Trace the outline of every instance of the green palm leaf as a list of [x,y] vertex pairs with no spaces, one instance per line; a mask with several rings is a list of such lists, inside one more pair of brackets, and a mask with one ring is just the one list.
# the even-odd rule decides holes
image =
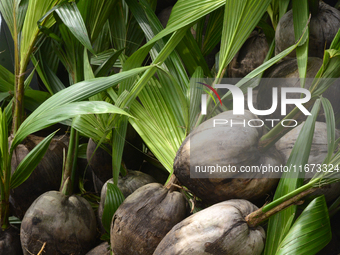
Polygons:
[[[46,112],[50,111],[52,112],[59,107],[62,107],[73,102],[84,100],[90,97],[119,83],[125,79],[131,78],[144,71],[150,69],[150,67],[142,67],[138,68],[107,77],[98,78],[87,81],[80,82],[61,91],[57,93],[51,97],[42,104],[23,122],[18,131],[14,139],[12,145],[12,149],[23,140],[27,135],[36,131],[40,128],[47,127],[44,123],[44,119],[39,116],[44,115],[47,117]],[[69,117],[67,112],[62,113],[54,112],[58,117],[58,121],[53,122],[56,123],[64,119],[68,119]],[[53,118],[50,118],[50,125],[53,121]],[[96,110],[95,103],[92,111]],[[66,112],[67,107],[63,108]],[[40,119],[40,121],[35,121]]]
[[315,254],[323,248],[331,239],[331,229],[327,205],[324,196],[320,196],[311,202],[297,219],[285,237],[280,244],[276,253],[276,255],[291,254],[305,254],[311,255]]

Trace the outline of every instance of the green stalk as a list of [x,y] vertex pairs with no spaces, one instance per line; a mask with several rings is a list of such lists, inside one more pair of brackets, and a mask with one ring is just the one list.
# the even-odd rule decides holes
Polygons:
[[1,194],[0,201],[0,222],[2,230],[4,230],[8,228],[10,224],[9,223],[9,209],[10,183],[9,183],[11,172],[11,166],[10,161],[8,162],[4,162],[5,168],[3,172],[4,176],[3,180],[0,181],[0,190]]
[[0,224],[3,231],[9,227],[9,205],[10,187],[11,169],[11,165],[12,151],[9,152],[8,147],[9,142],[8,141],[8,129],[6,113],[0,110],[0,133],[1,139],[0,137],[1,142],[0,147],[0,164],[1,170],[0,168],[1,173],[0,184]]
[[254,227],[259,225],[273,215],[292,205],[297,203],[299,201],[304,197],[312,193],[317,189],[314,185],[321,180],[318,178],[312,180],[308,183],[285,195],[281,197],[259,209],[253,212],[246,217],[247,222],[250,227]]
[[66,163],[64,168],[63,175],[62,183],[60,188],[60,192],[67,196],[72,194],[73,192],[73,188],[75,177],[78,150],[79,134],[74,128],[71,128],[71,132],[70,137],[69,146],[66,159]]
[[13,117],[12,128],[12,132],[15,136],[15,134],[19,127],[22,121],[20,119],[22,115],[21,112],[21,107],[22,101],[18,100],[19,98],[20,92],[17,84],[19,84],[20,80],[20,58],[18,41],[18,37],[16,20],[15,9],[13,9],[14,25],[13,33],[14,33],[13,39],[14,43],[14,51],[15,71],[15,82],[14,87],[15,85],[14,93],[13,110],[12,108],[13,114],[12,112]]

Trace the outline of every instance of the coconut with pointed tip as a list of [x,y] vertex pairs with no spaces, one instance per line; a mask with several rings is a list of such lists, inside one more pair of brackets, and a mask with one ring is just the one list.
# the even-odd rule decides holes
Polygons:
[[165,236],[158,246],[153,255],[219,255],[223,254],[234,255],[256,255],[261,254],[265,243],[265,232],[261,226],[250,228],[245,220],[246,216],[258,209],[255,205],[245,200],[231,200],[219,203],[200,211],[185,219],[173,227],[169,233]]
[[127,197],[114,214],[112,221],[110,235],[112,249],[115,255],[148,255],[153,253],[159,243],[170,230],[176,224],[185,218],[187,214],[187,203],[182,193],[172,190],[172,187],[165,187],[158,183],[152,183],[143,186]]

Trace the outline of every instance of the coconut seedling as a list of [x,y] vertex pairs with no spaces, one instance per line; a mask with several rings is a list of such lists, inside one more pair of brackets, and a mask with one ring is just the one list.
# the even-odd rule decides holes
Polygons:
[[[307,184],[303,186],[296,186],[291,192],[286,193],[287,186],[302,180],[295,177],[304,175],[293,171],[284,174],[276,193],[283,192],[281,197],[276,196],[274,201],[257,210],[255,206],[248,201],[234,199],[216,204],[192,215],[176,225],[163,239],[155,251],[154,255],[167,254],[240,254],[262,254],[265,245],[265,254],[286,254],[290,252],[297,254],[315,254],[331,240],[329,216],[324,196],[319,197],[312,201],[294,223],[294,214],[285,219],[287,225],[273,225],[273,217],[278,217],[292,207],[296,209],[296,203],[301,201],[303,197],[313,192],[321,185],[335,181],[324,179],[332,176],[331,171],[315,177]],[[312,110],[313,117],[308,117],[290,155],[287,165],[303,165],[307,162],[312,140],[306,139],[314,134],[314,125],[320,105],[319,99]],[[337,166],[340,160],[336,156],[329,162],[330,156],[334,151],[334,139],[329,139],[329,150],[325,160],[327,165],[331,161],[330,167]],[[269,219],[270,230],[266,237],[264,229],[259,225]],[[274,234],[281,239],[276,243],[264,241]],[[329,129],[335,129],[334,121],[330,121]],[[331,105],[323,99],[326,109]],[[303,244],[317,241],[317,244],[309,245]],[[329,138],[335,133],[329,132]]]
[[173,226],[182,220],[186,217],[188,208],[186,199],[182,193],[175,191],[176,187],[172,185],[176,179],[174,174],[166,186],[157,183],[152,183],[142,186],[125,199],[113,216],[111,225],[110,236],[111,246],[114,254],[152,254],[161,240]]

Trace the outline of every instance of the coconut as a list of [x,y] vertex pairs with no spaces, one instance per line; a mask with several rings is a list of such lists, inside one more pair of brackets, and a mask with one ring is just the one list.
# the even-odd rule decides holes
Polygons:
[[244,77],[263,63],[269,50],[269,46],[266,38],[263,33],[258,33],[257,31],[253,31],[241,48],[230,63],[228,67],[228,76],[231,78],[242,78]]
[[110,234],[112,249],[115,255],[125,254],[134,255],[139,255],[143,254],[148,255],[153,253],[159,243],[171,228],[186,217],[187,211],[187,203],[183,195],[180,193],[157,183],[152,183],[143,186],[127,197],[114,214],[112,221]]
[[[107,151],[100,147],[95,151],[97,144],[91,139],[89,139],[87,150],[87,158],[89,165],[95,174],[103,184],[109,179],[112,178],[112,157]],[[143,160],[142,145],[142,139],[132,127],[131,125],[128,125],[126,136],[126,141],[124,147],[123,155],[123,159],[124,163],[128,169],[139,169],[142,164]],[[112,151],[112,147],[108,144],[103,144],[107,150]]]
[[[61,140],[53,139],[52,140],[46,153],[38,165],[27,180],[17,188],[11,190],[10,199],[11,210],[13,214],[20,219],[22,219],[26,211],[36,198],[47,191],[54,190],[58,190],[61,182],[63,165],[63,153],[67,148]],[[23,142],[17,146],[13,153],[11,164],[12,172],[13,173],[19,164],[34,147],[41,142],[45,138],[32,135],[29,135]]]
[[[87,148],[87,157],[88,163],[96,177],[103,183],[109,179],[112,178],[112,157],[107,151],[100,147],[99,146],[95,152],[97,145],[92,139],[89,139],[88,145]],[[111,150],[111,147],[109,145],[105,145],[108,150]]]
[[[316,122],[315,127],[310,154],[308,160],[308,165],[309,172],[305,172],[305,183],[307,183],[315,174],[318,167],[317,165],[322,163],[327,155],[328,148],[327,141],[327,124],[323,122]],[[303,123],[297,127],[293,129],[282,137],[276,144],[277,149],[281,154],[285,162],[287,162],[292,150],[294,145],[301,130],[303,125]],[[327,201],[327,203],[337,198],[340,194],[340,183],[336,182],[325,186],[319,189],[310,195],[313,195],[311,196],[324,194]],[[335,135],[335,139],[338,139],[340,136],[340,131],[336,129]]]
[[[287,59],[267,70],[265,74],[266,79],[262,79],[257,96],[257,106],[259,110],[266,110],[271,108],[272,104],[272,93],[273,87],[278,88],[278,98],[281,99],[281,87],[291,87],[300,88],[300,84],[297,61],[296,59]],[[340,102],[338,99],[338,95],[340,92],[340,83],[333,83],[323,94],[324,97],[330,100],[335,114],[340,113]],[[322,59],[309,57],[307,65],[307,71],[306,78],[314,78],[318,71],[322,65]],[[281,104],[279,100],[276,110],[272,114],[258,117],[264,119],[276,119],[281,120],[284,116],[281,115]],[[297,93],[287,94],[287,98],[292,99],[296,99],[300,98],[301,94]],[[305,79],[305,88],[309,89],[312,84],[313,79]],[[295,105],[289,103],[286,107],[286,112],[287,114],[294,109]],[[324,112],[320,111],[317,121],[325,121]],[[307,118],[301,114],[298,120],[302,121]]]
[[[90,251],[87,253],[85,254],[88,255],[109,255],[111,254],[110,249],[110,245],[106,242],[103,243],[94,248]],[[114,255],[113,253],[112,255]]]
[[20,242],[20,230],[13,226],[11,226],[5,230],[0,229],[0,254],[19,255],[23,255],[22,250]]
[[54,254],[58,255],[69,254],[84,254],[93,247],[96,235],[96,218],[91,206],[86,199],[75,195],[67,196],[60,192],[54,191],[49,191],[37,198],[27,211],[22,221],[20,233],[21,243],[25,255],[33,254],[37,254],[45,243],[44,250],[46,254]]
[[219,203],[200,211],[185,219],[173,227],[169,233],[162,240],[153,254],[156,255],[185,255],[214,255],[226,254],[230,255],[237,254],[248,255],[254,255],[261,254],[265,243],[265,232],[261,226],[250,228],[245,220],[245,216],[258,209],[255,205],[245,200],[231,200]]
[[[320,1],[319,4],[319,10],[317,15],[311,17],[309,28],[309,47],[308,56],[312,57],[316,57],[323,58],[324,50],[329,48],[332,41],[338,31],[340,27],[340,11]],[[276,29],[275,38],[275,53],[277,54],[281,52],[289,47],[295,43],[294,27],[293,22],[293,13],[291,9],[281,18]],[[297,52],[293,51],[293,52],[288,55],[291,57],[295,57]]]
[[[127,197],[139,188],[149,183],[151,183],[156,182],[153,177],[150,176],[144,173],[137,171],[132,171],[130,170],[127,175],[123,177],[119,177],[118,182],[118,187],[123,194],[125,198]],[[107,191],[107,183],[109,183],[113,184],[113,180],[111,177],[103,186],[101,192],[101,197],[98,209],[98,214],[100,221],[102,220],[102,216],[104,208],[106,195]]]
[[[263,153],[259,151],[257,147],[259,140],[266,132],[264,126],[260,127],[252,127],[248,126],[248,120],[254,126],[261,126],[257,116],[246,110],[244,116],[238,115],[233,115],[232,111],[226,111],[206,121],[200,125],[185,139],[177,153],[174,163],[174,172],[179,181],[198,197],[209,204],[220,202],[229,199],[241,198],[249,200],[256,200],[263,197],[276,187],[280,173],[270,173],[263,175],[262,173],[255,172],[241,173],[241,167],[256,167],[280,166],[282,162],[281,156],[275,148]],[[216,172],[211,172],[205,171],[212,166],[223,168],[231,169],[230,171]],[[219,125],[214,126],[214,119],[228,120],[228,123],[240,123],[233,126],[229,124]]]

